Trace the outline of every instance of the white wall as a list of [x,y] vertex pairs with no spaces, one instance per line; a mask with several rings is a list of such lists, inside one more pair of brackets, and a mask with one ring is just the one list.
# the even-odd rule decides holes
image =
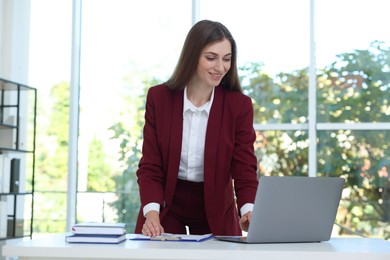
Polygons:
[[30,14],[30,0],[1,0],[0,3],[0,77],[20,83],[28,85],[28,66],[29,48]]

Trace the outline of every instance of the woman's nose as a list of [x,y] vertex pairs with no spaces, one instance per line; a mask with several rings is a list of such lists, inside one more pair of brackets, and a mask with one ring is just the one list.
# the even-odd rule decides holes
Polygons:
[[217,60],[215,65],[215,69],[220,72],[223,72],[224,69],[223,62],[222,60]]

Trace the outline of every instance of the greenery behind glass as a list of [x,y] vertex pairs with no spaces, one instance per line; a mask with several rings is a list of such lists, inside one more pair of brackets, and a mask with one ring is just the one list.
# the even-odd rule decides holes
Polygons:
[[[356,233],[372,236],[379,236],[390,239],[389,220],[389,183],[390,155],[389,146],[386,140],[390,140],[388,131],[318,131],[318,175],[323,176],[334,176],[347,178],[337,222],[341,225],[340,234]],[[356,50],[350,53],[339,54],[333,63],[319,71],[317,76],[318,118],[320,122],[389,122],[390,113],[389,102],[389,83],[390,49],[375,41],[367,50]],[[127,223],[128,233],[133,231],[139,208],[139,197],[135,174],[141,154],[145,93],[149,87],[162,81],[153,79],[143,82],[144,95],[123,97],[128,104],[128,111],[123,111],[122,119],[111,127],[112,139],[119,142],[118,156],[123,172],[109,174],[104,160],[105,156],[99,140],[95,140],[91,143],[89,176],[94,176],[88,179],[88,191],[112,192],[116,194],[116,199],[107,204],[107,211],[114,211],[116,216],[113,220]],[[290,72],[283,72],[273,76],[263,72],[261,63],[249,63],[240,68],[244,92],[252,98],[255,114],[255,123],[308,123],[308,77],[307,68]],[[259,164],[259,175],[308,175],[308,136],[305,130],[276,131],[258,131],[255,146]],[[38,191],[44,183],[52,185],[62,192],[66,191],[66,178],[67,138],[64,126],[68,112],[68,92],[69,84],[61,83],[53,88],[52,95],[56,101],[51,115],[52,123],[45,127],[45,134],[52,138],[50,145],[41,143],[40,153],[37,157],[37,171],[40,175],[36,188]],[[58,200],[61,205],[51,205],[50,201],[55,198],[48,198],[43,205],[35,202],[34,231],[43,231],[64,230],[65,214],[52,208],[65,207],[65,198]],[[58,218],[59,226],[47,225],[45,220]],[[78,214],[78,221],[85,220]],[[137,115],[130,117],[135,109]],[[51,214],[57,212],[56,217]]]
[[[343,234],[357,233],[363,235],[390,237],[390,231],[387,227],[389,220],[389,180],[390,158],[389,145],[383,140],[390,140],[388,131],[371,131],[368,138],[366,131],[331,131],[333,132],[318,132],[318,176],[346,177],[347,183],[340,210],[338,222],[342,227],[339,232]],[[337,122],[370,121],[368,115],[375,111],[371,117],[374,122],[385,122],[389,120],[389,49],[376,42],[367,50],[359,50],[349,53],[340,54],[335,62],[320,71],[318,77],[319,117],[323,120],[337,118]],[[255,113],[255,122],[264,123],[307,123],[307,99],[308,81],[307,68],[289,73],[280,73],[273,78],[261,71],[262,64],[252,63],[241,68],[241,72],[244,92],[252,97]],[[256,152],[259,162],[259,175],[270,175],[291,176],[308,175],[308,140],[306,131],[275,131],[257,132],[257,139],[255,144]],[[121,160],[127,158],[128,167],[118,183],[121,188],[128,182],[135,183],[135,173],[140,155],[140,143],[136,141],[138,133],[123,128],[119,122],[111,129],[115,131],[115,138],[121,138]],[[129,205],[119,200],[118,205],[126,205],[120,216],[125,221],[133,225],[140,202]],[[142,126],[142,121],[137,117],[138,127]],[[129,202],[128,197],[123,197],[124,200]],[[355,81],[355,74],[360,81]],[[148,86],[155,85],[152,81]]]

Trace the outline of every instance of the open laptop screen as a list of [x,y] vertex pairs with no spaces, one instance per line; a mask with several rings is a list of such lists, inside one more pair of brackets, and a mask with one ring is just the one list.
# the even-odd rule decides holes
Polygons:
[[234,237],[234,242],[257,243],[275,243],[298,242],[316,242],[329,240],[331,235],[345,179],[333,177],[305,177],[291,176],[287,177],[263,176],[260,179],[251,221],[246,239]]

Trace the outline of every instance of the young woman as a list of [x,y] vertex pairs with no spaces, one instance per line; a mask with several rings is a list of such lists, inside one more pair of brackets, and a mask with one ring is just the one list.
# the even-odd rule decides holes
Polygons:
[[219,22],[204,20],[195,24],[188,33],[177,66],[170,79],[163,84],[150,88],[147,95],[142,156],[137,173],[141,204],[135,232],[150,236],[158,235],[163,232],[186,234],[186,225],[191,234],[239,235],[248,228],[258,183],[257,174],[257,160],[254,153],[255,132],[253,128],[253,110],[251,99],[243,94],[238,77],[236,44],[229,30]]

